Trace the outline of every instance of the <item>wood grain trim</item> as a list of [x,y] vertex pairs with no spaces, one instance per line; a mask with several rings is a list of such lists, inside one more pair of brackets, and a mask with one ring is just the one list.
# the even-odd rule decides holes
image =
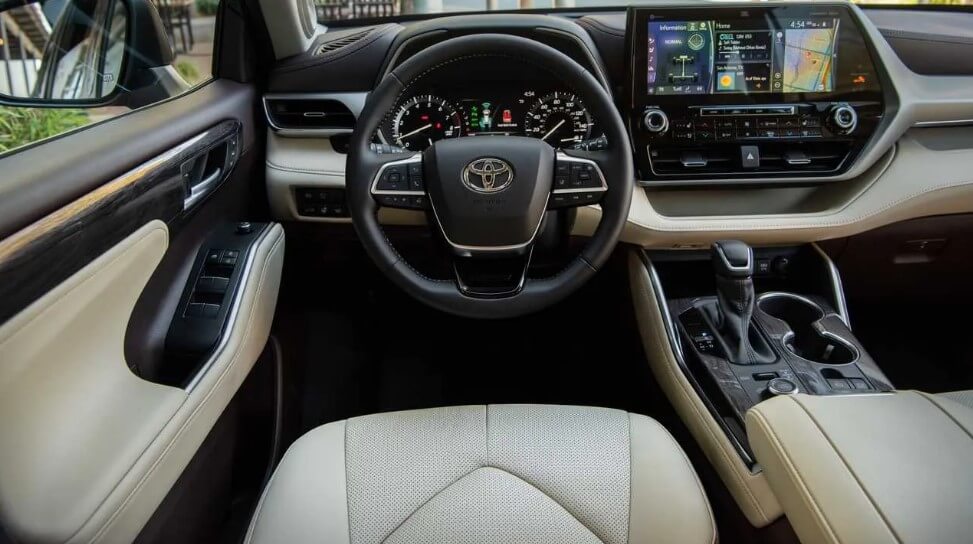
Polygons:
[[183,163],[241,130],[240,122],[224,121],[99,187],[0,241],[0,324],[15,315],[147,222],[157,218],[169,223],[182,216],[185,190],[180,168]]

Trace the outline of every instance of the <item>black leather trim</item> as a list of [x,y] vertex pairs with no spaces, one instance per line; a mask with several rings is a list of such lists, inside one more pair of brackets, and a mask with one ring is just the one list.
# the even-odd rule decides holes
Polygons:
[[318,92],[367,91],[371,90],[381,67],[395,38],[403,28],[397,24],[387,24],[372,28],[372,32],[360,40],[331,53],[314,57],[313,52],[323,43],[335,38],[332,34],[349,35],[366,30],[365,27],[326,33],[314,43],[308,51],[280,62],[269,77],[268,88],[269,92]]
[[533,14],[493,14],[485,13],[432,18],[411,24],[396,36],[389,55],[378,74],[379,78],[418,52],[446,40],[467,35],[493,33],[520,36],[554,47],[591,71],[604,84],[609,84],[600,52],[589,34],[572,20],[563,17]]

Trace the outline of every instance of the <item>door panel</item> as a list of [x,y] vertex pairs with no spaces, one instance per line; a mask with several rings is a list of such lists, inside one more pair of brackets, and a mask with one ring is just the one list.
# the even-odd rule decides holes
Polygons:
[[[257,223],[267,217],[260,170],[246,166],[263,163],[262,132],[254,130],[255,94],[249,86],[217,80],[189,94],[41,144],[0,159],[0,329],[0,527],[16,541],[83,542],[126,542],[134,539],[173,486],[240,387],[267,343],[283,266],[284,234],[281,225]],[[226,293],[220,339],[175,386],[158,383],[172,359],[162,348],[179,299],[208,240],[246,219],[256,225],[233,274],[235,288]],[[187,203],[192,186],[210,188],[206,194]],[[232,149],[236,158],[217,168]]]

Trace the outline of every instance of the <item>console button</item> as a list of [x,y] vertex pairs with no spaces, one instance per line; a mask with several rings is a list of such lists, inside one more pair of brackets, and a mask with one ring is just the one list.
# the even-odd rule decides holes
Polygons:
[[768,392],[773,395],[792,395],[798,393],[798,388],[797,384],[790,380],[785,378],[776,378],[769,381],[767,389]]
[[749,130],[757,127],[753,119],[738,119],[736,123],[736,127],[738,130]]
[[686,142],[693,142],[693,133],[691,130],[687,131],[683,130],[677,130],[672,133],[673,140],[677,141]]
[[740,146],[741,157],[741,161],[743,168],[752,169],[758,168],[760,165],[760,158],[758,146]]
[[775,118],[768,118],[766,119],[758,119],[757,124],[758,128],[765,129],[776,129],[778,126],[778,120]]
[[691,130],[693,127],[693,123],[691,120],[681,119],[671,121],[671,125],[674,130],[681,131]]
[[851,387],[847,380],[843,379],[827,379],[828,382],[832,390],[839,391],[843,391],[850,390]]
[[710,142],[715,139],[715,135],[713,131],[703,130],[697,130],[695,133],[695,138],[697,142]]
[[853,389],[858,390],[869,390],[870,388],[868,384],[864,379],[858,378],[852,378],[847,381],[849,381]]
[[800,118],[800,127],[821,127],[821,120],[818,118],[810,116]]

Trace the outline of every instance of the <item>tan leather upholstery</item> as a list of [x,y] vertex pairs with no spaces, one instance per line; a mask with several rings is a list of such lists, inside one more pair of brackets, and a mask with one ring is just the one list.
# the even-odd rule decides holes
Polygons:
[[804,544],[850,542],[967,543],[973,540],[973,470],[969,469],[973,453],[973,410],[942,396],[911,391],[885,394],[820,397],[803,395],[775,398],[758,404],[747,413],[747,429],[752,447],[799,538]]
[[323,542],[357,544],[441,542],[535,542],[627,544],[658,543],[713,544],[716,536],[711,510],[693,468],[670,434],[651,418],[610,409],[535,405],[493,405],[456,407],[378,414],[327,424],[306,434],[289,449],[264,493],[251,524],[246,542],[267,543]]
[[225,333],[225,340],[193,388],[181,389],[148,382],[132,373],[125,358],[124,339],[129,317],[145,285],[168,249],[167,225],[152,220],[0,326],[0,526],[16,542],[132,542],[169,491],[246,377],[268,339],[283,265],[284,233],[280,224],[269,228],[255,247],[239,292],[238,317]]
[[958,391],[943,393],[938,396],[944,397],[970,408],[973,409],[973,390],[967,390],[965,391]]
[[629,270],[633,301],[639,328],[649,365],[661,387],[719,475],[750,523],[757,527],[763,527],[780,517],[783,512],[763,473],[752,472],[744,463],[727,436],[710,413],[687,379],[675,357],[674,350],[666,331],[658,300],[652,286],[647,268],[633,250],[629,257]]

